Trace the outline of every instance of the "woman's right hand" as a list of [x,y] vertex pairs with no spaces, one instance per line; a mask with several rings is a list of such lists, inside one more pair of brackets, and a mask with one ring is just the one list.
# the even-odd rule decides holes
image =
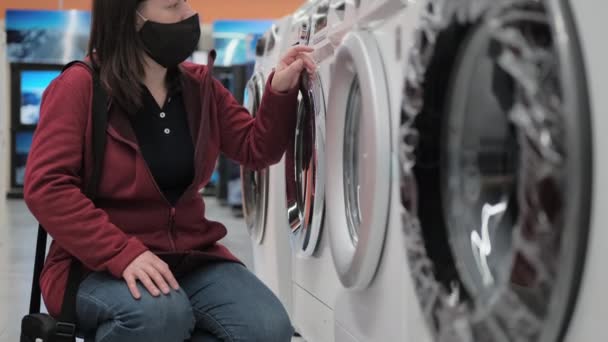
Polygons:
[[141,295],[137,286],[138,279],[152,295],[156,297],[160,295],[159,288],[166,295],[170,293],[170,285],[173,289],[178,290],[179,286],[177,281],[166,263],[150,251],[146,251],[140,255],[130,263],[124,271],[122,275],[126,282],[131,293],[135,299],[140,299]]

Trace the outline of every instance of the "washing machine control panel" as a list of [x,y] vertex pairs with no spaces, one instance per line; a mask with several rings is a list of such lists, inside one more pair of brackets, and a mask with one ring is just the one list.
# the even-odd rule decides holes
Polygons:
[[311,22],[312,32],[309,41],[309,45],[315,49],[312,56],[314,61],[319,64],[333,55],[334,49],[328,38],[331,26],[329,20],[329,15],[331,6],[329,0],[321,1],[314,11],[314,13],[311,18]]
[[310,15],[306,14],[302,14],[294,17],[293,23],[290,28],[289,32],[287,32],[286,37],[288,46],[304,45],[308,45],[310,36]]
[[357,15],[358,1],[350,0],[332,0],[329,7],[329,11],[327,15],[327,20],[328,24],[327,33],[328,38],[334,46],[339,46],[341,43],[345,35],[352,30],[355,24]]
[[299,39],[298,44],[301,45],[307,45],[309,41],[310,35],[310,27],[309,22],[302,22],[299,28]]

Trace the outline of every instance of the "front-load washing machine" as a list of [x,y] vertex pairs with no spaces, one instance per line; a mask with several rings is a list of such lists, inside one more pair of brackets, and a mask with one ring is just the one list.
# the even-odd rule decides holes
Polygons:
[[605,116],[600,114],[607,104],[601,95],[600,83],[607,74],[605,64],[607,52],[598,31],[603,11],[590,1],[576,3],[559,0],[458,1],[432,0],[426,2],[407,67],[400,133],[400,158],[402,183],[415,185],[402,190],[401,195],[410,266],[420,305],[426,317],[428,329],[436,341],[598,341],[606,339],[602,319],[606,314],[608,276],[603,271],[607,235],[601,224],[606,223],[606,181],[599,176],[606,174],[606,154],[597,151],[608,143],[601,129],[607,127]]
[[[334,163],[325,165],[328,176],[327,197],[327,227],[330,231],[332,254],[342,285],[335,307],[336,341],[405,341],[409,327],[424,324],[423,317],[416,304],[409,306],[406,298],[415,296],[406,261],[405,235],[402,227],[400,193],[402,186],[399,175],[399,126],[403,96],[402,82],[409,50],[413,45],[413,35],[422,8],[417,2],[407,5],[399,0],[383,5],[384,12],[375,12],[376,19],[368,22],[359,21],[356,30],[348,34],[336,51],[328,112],[327,158]],[[422,335],[413,336],[412,341],[423,341]]]
[[298,113],[297,128],[285,157],[285,168],[286,190],[284,194],[285,212],[291,238],[293,270],[293,319],[296,329],[306,340],[311,342],[334,341],[334,328],[333,307],[340,284],[332,263],[327,233],[324,228],[325,190],[326,183],[325,172],[325,145],[326,133],[325,128],[327,92],[330,81],[329,64],[333,56],[333,50],[327,35],[329,25],[328,16],[330,9],[329,1],[319,1],[305,12],[301,11],[294,16],[291,45],[300,44],[312,46],[316,49],[313,55],[317,64],[317,72],[313,77],[303,74],[301,80],[300,101]]
[[[274,292],[281,301],[291,316],[292,309],[291,266],[289,236],[285,229],[285,221],[281,205],[283,201],[282,191],[276,191],[278,187],[284,186],[284,165],[280,163],[264,170],[256,171],[241,168],[241,172],[244,215],[252,242],[254,269],[255,274]],[[284,47],[284,43],[292,18],[288,16],[275,22],[270,29],[263,37],[261,41],[260,51],[263,55],[256,63],[254,74],[246,87],[245,104],[249,111],[255,116],[262,100],[268,77],[277,63]]]

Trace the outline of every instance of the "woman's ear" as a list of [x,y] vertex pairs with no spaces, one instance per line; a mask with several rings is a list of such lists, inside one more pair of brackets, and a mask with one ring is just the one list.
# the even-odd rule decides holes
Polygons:
[[146,11],[147,4],[146,1],[142,1],[137,4],[136,9],[134,15],[135,15],[135,19],[136,31],[139,32],[143,26],[146,21],[148,20],[147,17],[143,14],[141,13]]
[[139,11],[136,11],[135,14],[135,19],[136,31],[139,32],[143,26],[146,21],[146,20],[141,14]]

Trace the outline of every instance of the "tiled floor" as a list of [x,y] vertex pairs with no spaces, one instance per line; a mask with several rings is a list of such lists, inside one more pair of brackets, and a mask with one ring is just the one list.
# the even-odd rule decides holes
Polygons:
[[[17,201],[0,199],[0,342],[18,342],[20,319],[27,312],[29,304],[29,297],[35,248],[37,224],[22,201]],[[252,252],[244,221],[233,217],[230,211],[218,205],[216,201],[207,199],[207,215],[210,219],[220,221],[228,227],[228,236],[222,242],[236,254],[248,267],[252,266]],[[303,341],[296,338],[294,341]]]

